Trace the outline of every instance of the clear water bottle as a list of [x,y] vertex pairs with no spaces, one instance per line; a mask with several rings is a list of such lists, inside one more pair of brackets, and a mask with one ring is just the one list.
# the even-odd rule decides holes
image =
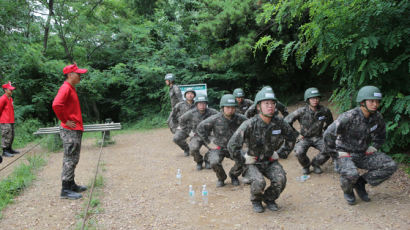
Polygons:
[[296,180],[300,182],[304,182],[311,177],[308,175],[303,175],[296,178]]
[[192,186],[193,185],[189,185],[189,201],[191,204],[195,204],[195,192]]
[[202,196],[203,204],[204,206],[208,205],[208,192],[206,186],[207,185],[203,185],[202,188]]
[[177,182],[176,180],[177,185],[181,185],[182,176],[181,171],[179,168],[177,171],[176,178]]

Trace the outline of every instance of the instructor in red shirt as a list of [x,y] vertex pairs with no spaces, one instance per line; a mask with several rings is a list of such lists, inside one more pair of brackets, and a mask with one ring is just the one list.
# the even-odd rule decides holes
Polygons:
[[6,84],[2,85],[4,91],[4,95],[0,97],[0,124],[2,139],[3,156],[8,157],[12,157],[19,152],[12,149],[12,146],[15,134],[14,131],[14,109],[12,95],[14,89],[16,88],[11,85],[11,81]]
[[79,193],[88,189],[84,186],[77,185],[74,180],[75,175],[74,172],[79,161],[83,128],[82,114],[78,97],[75,87],[81,81],[81,74],[87,73],[87,69],[79,69],[75,63],[64,67],[63,72],[66,78],[65,82],[63,83],[54,99],[52,107],[56,115],[61,122],[60,132],[60,136],[63,142],[64,152],[62,172],[62,183],[61,198],[70,199],[78,199],[83,196]]

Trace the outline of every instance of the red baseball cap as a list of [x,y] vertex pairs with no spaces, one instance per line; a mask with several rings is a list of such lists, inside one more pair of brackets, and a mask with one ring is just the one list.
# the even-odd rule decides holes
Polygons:
[[83,74],[87,72],[89,70],[85,69],[79,69],[76,64],[75,62],[74,64],[66,66],[63,70],[63,74],[66,74],[74,72],[75,73]]
[[12,86],[10,80],[7,84],[3,84],[2,87],[4,89],[14,90],[16,88]]

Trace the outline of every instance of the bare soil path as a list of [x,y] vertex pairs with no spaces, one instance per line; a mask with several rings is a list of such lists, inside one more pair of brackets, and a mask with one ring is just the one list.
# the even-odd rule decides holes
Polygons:
[[[254,213],[249,199],[249,186],[242,184],[238,187],[233,187],[228,178],[226,187],[216,188],[216,176],[212,170],[196,171],[192,157],[184,157],[181,150],[172,142],[172,136],[168,128],[155,130],[115,135],[116,144],[105,148],[102,159],[105,168],[103,175],[105,182],[100,200],[103,212],[96,217],[98,221],[97,229],[362,229],[410,229],[410,178],[400,170],[389,180],[377,187],[367,187],[372,201],[368,203],[359,201],[355,206],[347,206],[339,185],[339,177],[333,170],[333,166],[330,161],[323,166],[324,173],[320,175],[312,174],[306,182],[297,182],[296,177],[301,175],[301,169],[293,153],[285,160],[279,160],[287,173],[288,185],[277,201],[280,209],[277,213],[267,210],[261,214]],[[75,229],[76,216],[83,208],[84,198],[78,202],[59,199],[62,153],[50,155],[47,166],[38,174],[38,180],[20,196],[16,198],[16,202],[3,211],[3,217],[0,221],[0,229]],[[76,173],[77,180],[83,184],[88,183],[93,176],[98,153],[94,140],[84,140],[80,161]],[[203,184],[207,185],[209,192],[209,206],[204,206],[201,202],[200,189]],[[195,187],[197,204],[188,203],[188,187],[191,183]],[[178,168],[182,169],[182,184],[177,186],[175,176]],[[223,163],[226,172],[234,164],[227,158]],[[311,148],[307,154],[312,158],[318,151]]]

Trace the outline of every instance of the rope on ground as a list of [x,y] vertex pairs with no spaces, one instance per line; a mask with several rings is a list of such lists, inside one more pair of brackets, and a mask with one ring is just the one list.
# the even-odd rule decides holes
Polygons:
[[1,167],[0,172],[15,162],[22,157],[27,153],[29,152],[39,145],[40,145],[41,141],[40,142],[31,147],[23,153],[19,154],[21,155],[19,156],[12,161],[7,164],[2,168]]
[[100,161],[102,153],[102,149],[105,141],[105,137],[106,131],[103,132],[102,140],[100,148],[99,157],[97,163],[96,169],[94,177],[92,184],[92,186],[90,190],[89,196],[89,200],[86,208],[83,220],[81,230],[84,230],[85,224],[86,221],[88,216],[88,212],[91,202],[93,193],[96,180],[99,169]]

